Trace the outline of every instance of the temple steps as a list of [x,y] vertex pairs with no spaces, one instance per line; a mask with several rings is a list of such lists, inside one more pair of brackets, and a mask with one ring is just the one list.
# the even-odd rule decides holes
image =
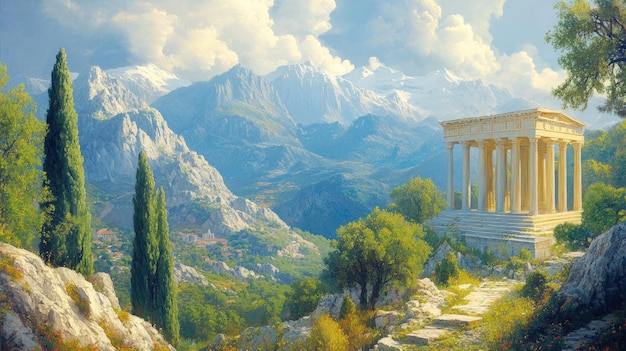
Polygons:
[[532,216],[526,213],[516,214],[472,211],[462,210],[444,210],[438,216],[425,223],[440,235],[453,234],[461,234],[469,241],[483,249],[493,248],[498,245],[507,245],[515,253],[522,247],[526,247],[538,257],[548,255],[546,251],[554,241],[552,232],[555,226],[567,222],[580,224],[581,211],[560,212],[541,214]]

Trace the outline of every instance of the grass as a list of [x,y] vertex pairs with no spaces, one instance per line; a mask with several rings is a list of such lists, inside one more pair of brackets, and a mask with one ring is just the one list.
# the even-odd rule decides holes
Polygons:
[[70,282],[65,282],[65,288],[67,293],[70,297],[76,304],[78,306],[79,310],[85,317],[89,318],[91,313],[91,308],[90,308],[88,300],[81,296],[80,292],[78,288],[74,283]]

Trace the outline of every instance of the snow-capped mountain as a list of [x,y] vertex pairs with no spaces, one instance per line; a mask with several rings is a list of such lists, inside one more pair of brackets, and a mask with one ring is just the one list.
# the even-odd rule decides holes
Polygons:
[[384,94],[400,94],[412,105],[417,107],[428,116],[433,116],[441,120],[493,114],[536,107],[532,102],[522,99],[513,97],[507,90],[491,85],[486,85],[480,80],[464,80],[455,76],[447,70],[433,72],[421,77],[408,76],[401,72],[383,65],[380,65],[374,69],[363,67],[354,70],[344,77],[360,87]]
[[330,75],[324,70],[309,63],[283,66],[266,76],[272,83],[277,90],[293,119],[297,122],[304,125],[338,122],[347,126],[361,116],[368,114],[374,114],[384,116],[392,115],[403,120],[417,121],[421,120],[423,115],[421,111],[410,104],[406,99],[406,95],[401,93],[389,92],[382,94],[359,87],[344,78]]
[[148,103],[151,103],[160,97],[178,88],[189,86],[192,82],[178,78],[175,74],[165,71],[152,64],[140,66],[131,66],[106,70],[106,72],[110,77],[118,79],[122,83],[137,96]]

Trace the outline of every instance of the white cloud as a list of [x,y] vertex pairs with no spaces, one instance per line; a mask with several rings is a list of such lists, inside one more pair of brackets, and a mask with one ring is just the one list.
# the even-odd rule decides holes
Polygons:
[[276,0],[276,5],[273,0],[181,0],[174,2],[169,0],[137,1],[114,0],[103,2],[68,0],[51,0],[43,5],[46,13],[63,24],[70,23],[78,28],[109,27],[124,37],[134,61],[139,63],[150,62],[174,71],[184,77],[192,80],[207,79],[239,63],[259,74],[266,74],[281,65],[302,62],[309,60],[339,74],[345,73],[352,69],[350,62],[334,55],[329,48],[323,45],[318,37],[330,29],[330,14],[336,6],[334,0]]

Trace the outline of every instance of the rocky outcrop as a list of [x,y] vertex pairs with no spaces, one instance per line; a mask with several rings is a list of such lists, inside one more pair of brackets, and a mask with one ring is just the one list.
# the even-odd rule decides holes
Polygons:
[[160,333],[147,322],[140,318],[119,310],[119,303],[116,298],[110,278],[102,273],[95,275],[92,283],[84,279],[83,276],[67,268],[50,268],[34,253],[5,244],[0,242],[0,309],[3,313],[0,317],[1,330],[0,339],[0,350],[27,350],[43,348],[42,343],[51,338],[58,338],[84,346],[91,345],[100,350],[114,350],[125,347],[141,350],[152,350],[155,344],[167,345]]
[[570,303],[572,308],[584,308],[596,312],[604,312],[610,310],[616,306],[620,306],[625,302],[626,296],[626,243],[626,222],[613,227],[593,241],[586,253],[573,264],[569,277],[558,292],[559,296]]
[[207,286],[208,284],[208,280],[194,268],[189,266],[185,265],[178,261],[176,261],[174,265],[174,274],[177,284],[190,282],[193,283],[198,283]]

